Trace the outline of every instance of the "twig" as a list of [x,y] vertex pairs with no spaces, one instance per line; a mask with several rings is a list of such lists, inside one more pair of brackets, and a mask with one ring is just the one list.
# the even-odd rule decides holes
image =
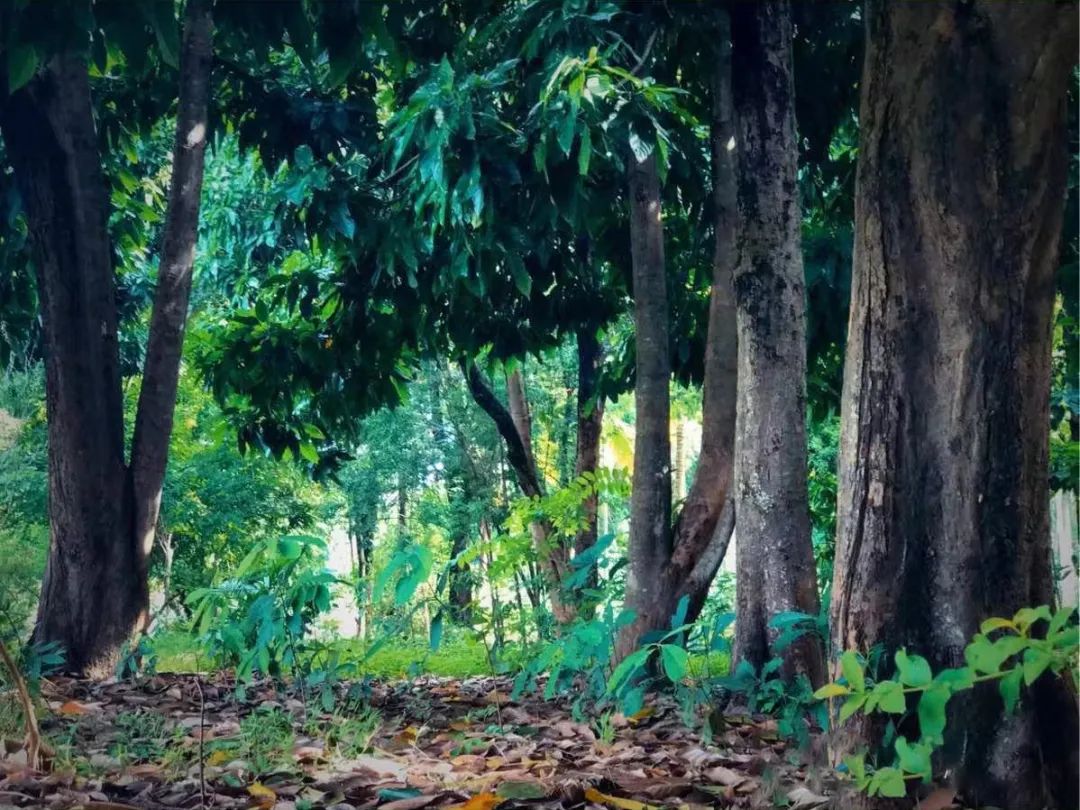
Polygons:
[[205,742],[205,699],[203,689],[201,683],[201,675],[196,673],[195,683],[199,695],[200,705],[199,746],[199,774],[200,796],[200,807],[204,810],[207,806],[206,797],[205,764],[204,746]]
[[10,677],[15,688],[23,713],[26,732],[25,741],[28,768],[35,771],[40,769],[42,743],[36,715],[33,705],[24,677],[6,647],[2,639],[0,639],[0,656],[9,672]]

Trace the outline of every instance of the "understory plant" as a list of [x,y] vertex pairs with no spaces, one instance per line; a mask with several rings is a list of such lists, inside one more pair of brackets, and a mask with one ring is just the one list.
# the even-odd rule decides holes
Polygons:
[[[841,724],[860,713],[864,715],[883,714],[892,718],[886,726],[886,749],[891,748],[895,756],[890,764],[873,767],[863,752],[847,756],[842,763],[859,789],[870,795],[899,798],[906,794],[908,780],[932,780],[932,756],[944,742],[948,704],[953,695],[976,688],[980,684],[996,682],[1005,713],[1013,713],[1020,699],[1022,689],[1047,674],[1072,680],[1075,690],[1076,652],[1080,637],[1073,608],[1066,607],[1054,612],[1046,605],[1021,609],[1010,619],[996,617],[985,620],[963,653],[967,666],[943,669],[935,673],[926,659],[900,648],[895,654],[896,671],[892,678],[872,679],[866,659],[855,651],[845,651],[840,658],[841,678],[818,689],[815,697],[840,702],[835,715]],[[916,738],[895,732],[913,713],[920,733]]]
[[326,544],[319,538],[303,535],[292,535],[256,543],[229,578],[211,587],[194,590],[187,601],[193,606],[192,625],[211,656],[222,665],[234,667],[238,681],[249,681],[256,672],[275,678],[304,676],[313,652],[310,636],[316,618],[330,611],[332,604],[332,587],[340,581],[325,566]]

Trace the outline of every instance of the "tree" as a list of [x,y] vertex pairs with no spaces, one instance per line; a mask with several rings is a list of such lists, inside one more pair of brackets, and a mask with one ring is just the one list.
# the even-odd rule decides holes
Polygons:
[[[735,658],[759,668],[772,656],[769,622],[778,612],[797,611],[817,615],[819,605],[810,533],[806,483],[806,369],[804,279],[800,236],[801,220],[796,187],[797,159],[792,72],[792,23],[787,2],[740,5],[731,13],[735,67],[732,76],[740,167],[738,186],[738,263],[735,275],[738,339],[738,401],[736,425],[735,497],[738,526],[737,593]],[[816,637],[806,636],[783,653],[788,673],[802,672],[818,683],[824,676],[822,652]]]
[[735,158],[729,146],[732,134],[730,31],[728,15],[720,9],[714,22],[716,38],[713,114],[711,135],[715,231],[703,383],[703,434],[699,463],[685,503],[673,528],[671,522],[670,378],[671,374],[669,314],[660,191],[654,156],[638,162],[630,168],[631,241],[634,279],[636,350],[635,408],[637,412],[626,606],[635,612],[634,621],[621,632],[618,644],[620,656],[633,651],[645,634],[667,627],[681,600],[687,600],[686,620],[696,620],[727,547],[734,518],[728,499],[732,475],[736,377],[732,284],[735,225]]
[[[868,4],[856,208],[855,260],[843,396],[837,550],[832,602],[834,645],[864,652],[879,645],[890,651],[905,645],[928,657],[935,669],[963,665],[963,648],[982,620],[1054,600],[1048,536],[1048,428],[1054,279],[1067,171],[1065,140],[1066,85],[1075,57],[1076,8],[1065,4]],[[964,803],[1001,805],[1020,810],[1077,806],[1077,709],[1074,697],[1045,675],[1015,715],[1003,716],[996,689],[979,689],[950,711],[943,765],[954,768]],[[870,744],[872,726],[850,723],[839,749]]]
[[[147,566],[160,504],[194,252],[206,133],[212,25],[208,0],[189,0],[185,11],[173,176],[145,376],[152,384],[140,401],[130,465],[125,462],[117,309],[107,222],[109,212],[91,101],[87,61],[82,44],[69,45],[51,57],[42,69],[0,104],[0,126],[29,221],[44,331],[48,422],[51,547],[39,603],[34,639],[62,643],[70,670],[81,671],[108,663],[133,630],[146,622],[148,602]],[[20,80],[8,75],[10,86]]]

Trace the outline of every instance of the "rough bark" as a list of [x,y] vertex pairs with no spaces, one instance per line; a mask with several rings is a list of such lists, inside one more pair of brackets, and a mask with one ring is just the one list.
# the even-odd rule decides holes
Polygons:
[[[739,226],[739,256],[735,276],[738,340],[738,400],[736,430],[735,489],[738,529],[736,657],[759,667],[772,657],[770,619],[784,610],[817,614],[819,606],[811,541],[806,479],[805,392],[806,363],[804,285],[801,245],[801,217],[796,185],[797,159],[792,71],[790,7],[785,1],[734,5],[732,15],[735,68],[732,75],[740,166],[737,194]],[[817,639],[809,635],[783,652],[787,673],[804,672],[816,683],[824,677],[823,653]]]
[[[58,641],[65,649],[67,668],[73,671],[106,670],[123,642],[148,620],[147,559],[152,546],[161,482],[158,476],[155,493],[147,495],[152,476],[140,478],[138,488],[124,460],[123,404],[120,381],[115,292],[107,225],[108,204],[93,116],[85,55],[65,53],[55,56],[31,82],[0,104],[0,126],[26,209],[32,239],[45,338],[49,470],[50,548],[34,633],[35,641]],[[183,57],[179,120],[188,120],[188,109],[201,103],[193,86],[206,87],[209,62],[192,54],[209,45],[209,15],[203,0],[189,2]],[[146,407],[139,455],[147,472],[163,464],[169,435],[156,435],[165,422],[150,410],[166,406],[156,395]],[[185,195],[174,185],[166,238],[176,252],[185,243],[184,232],[194,227],[176,197]],[[155,381],[167,386],[162,376],[169,354],[154,361]],[[168,348],[169,338],[157,327],[158,348]],[[189,160],[181,174],[197,169]],[[137,519],[142,529],[137,537],[133,530]],[[170,423],[173,403],[167,402]]]
[[[843,399],[837,546],[832,612],[834,643],[840,649],[907,646],[928,657],[936,668],[963,665],[962,650],[982,619],[1052,601],[1048,521],[1048,440],[1051,340],[1055,272],[1067,172],[1065,133],[1066,82],[1075,56],[1076,7],[1070,4],[922,3],[869,3],[856,202],[856,240]],[[1077,706],[1055,680],[1044,676],[1014,716],[1006,717],[993,686],[952,702],[942,766],[952,768],[965,803],[1025,809],[1077,807]],[[870,727],[850,724],[838,748],[868,745]]]
[[[587,472],[595,473],[599,465],[604,403],[598,392],[598,378],[602,357],[601,346],[594,332],[582,330],[576,334],[578,362],[578,378],[576,412],[576,454],[574,474],[576,478]],[[574,554],[580,554],[592,547],[598,539],[597,511],[598,499],[594,493],[583,504],[587,525],[574,537]],[[595,588],[597,584],[597,575],[594,567],[587,580],[585,588]]]
[[[703,437],[697,472],[674,529],[669,528],[671,489],[668,480],[665,499],[666,509],[661,516],[666,537],[658,546],[649,546],[643,556],[633,542],[636,513],[631,514],[631,573],[637,554],[642,580],[634,578],[627,585],[627,606],[644,604],[649,607],[620,636],[618,650],[622,656],[636,647],[644,633],[667,628],[682,598],[688,599],[687,620],[692,621],[700,614],[711,584],[726,551],[734,524],[734,508],[728,496],[733,468],[736,378],[733,276],[735,250],[735,154],[728,146],[734,129],[730,90],[731,60],[729,18],[722,11],[718,13],[717,58],[712,128],[714,199],[716,208],[714,260],[703,389]],[[660,446],[647,450],[649,456],[669,464],[668,414],[669,402],[666,378],[662,391],[663,423],[651,424],[648,434],[641,431],[642,407],[656,408],[661,395],[651,390],[645,401],[636,401],[638,417],[633,493],[650,480],[639,478],[637,463],[646,441]],[[662,320],[664,361],[670,363],[667,359],[667,306],[655,307],[656,290],[639,287],[635,275],[635,308],[641,293],[645,295],[643,317]],[[658,217],[633,216],[632,227],[654,226],[663,239]],[[657,534],[637,540],[642,546],[656,541]],[[651,257],[655,262],[657,253],[644,238],[640,247],[652,249]],[[642,325],[635,309],[640,353]],[[632,184],[632,214],[639,213]],[[643,579],[647,592],[639,590]],[[643,250],[643,260],[651,256]]]
[[655,154],[641,161],[632,159],[629,171],[630,229],[635,335],[635,446],[630,510],[629,559],[625,604],[635,617],[619,636],[618,651],[621,657],[633,651],[641,635],[664,625],[669,615],[661,615],[664,572],[671,555],[671,457],[669,427],[670,417],[670,384],[669,315],[660,189]]
[[207,114],[212,54],[212,33],[211,0],[187,0],[180,66],[180,86],[169,200],[142,380],[134,428],[131,461],[135,540],[143,567],[138,576],[143,578],[159,514],[173,421],[197,239],[207,131]]

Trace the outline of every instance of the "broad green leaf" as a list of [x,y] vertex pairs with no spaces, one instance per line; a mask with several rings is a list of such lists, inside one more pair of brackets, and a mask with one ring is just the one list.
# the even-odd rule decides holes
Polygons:
[[1052,656],[1045,651],[1031,648],[1027,650],[1024,655],[1023,664],[1023,673],[1024,683],[1029,686],[1037,680],[1052,662]]
[[8,48],[6,58],[8,77],[8,92],[13,93],[28,83],[34,76],[39,64],[39,58],[36,50],[31,44],[20,43]]
[[966,667],[960,668],[951,668],[940,671],[934,678],[934,683],[943,685],[949,688],[952,693],[971,688],[974,684],[974,674],[970,668]]
[[444,623],[443,612],[440,610],[434,617],[431,622],[430,629],[430,648],[433,652],[437,652],[440,648],[443,634]]
[[848,697],[843,704],[839,712],[839,720],[841,723],[845,722],[861,708],[868,698],[869,694],[865,692],[862,692],[857,694],[853,694]]
[[870,789],[871,795],[878,795],[889,798],[903,798],[906,794],[906,787],[902,772],[898,768],[888,767],[878,769],[873,775],[870,782]]
[[685,649],[677,645],[663,644],[660,648],[662,665],[665,673],[672,682],[679,682],[686,674],[689,662],[688,655]]
[[896,739],[894,745],[901,769],[907,773],[921,776],[927,782],[932,778],[931,755],[931,747],[924,743],[911,743],[905,738],[901,736]]
[[1026,633],[1033,624],[1038,620],[1053,621],[1049,606],[1044,605],[1036,608],[1022,608],[1015,615],[1013,620],[1020,632]]
[[855,692],[861,692],[865,690],[865,676],[862,664],[859,660],[857,653],[849,650],[843,653],[840,660],[841,671],[851,690]]
[[932,682],[932,671],[926,659],[917,655],[907,656],[905,649],[900,649],[895,655],[895,660],[900,679],[903,684],[910,687],[924,687]]
[[1019,700],[1021,682],[1023,675],[1023,670],[1018,667],[1006,674],[999,682],[999,690],[1004,702],[1007,714],[1012,714]]
[[644,665],[652,650],[648,646],[632,653],[622,660],[614,669],[608,681],[607,688],[608,693],[615,693],[632,674],[636,670]]
[[903,714],[906,709],[906,702],[902,685],[895,681],[881,681],[875,685],[872,694],[876,697],[878,708],[884,712],[894,714]]
[[1076,608],[1068,607],[1063,607],[1056,612],[1050,622],[1048,630],[1048,637],[1052,637],[1063,629],[1067,625]]
[[918,715],[920,728],[923,738],[938,744],[943,743],[943,733],[946,726],[946,707],[951,693],[947,686],[935,685],[926,690],[922,695],[918,704]]

